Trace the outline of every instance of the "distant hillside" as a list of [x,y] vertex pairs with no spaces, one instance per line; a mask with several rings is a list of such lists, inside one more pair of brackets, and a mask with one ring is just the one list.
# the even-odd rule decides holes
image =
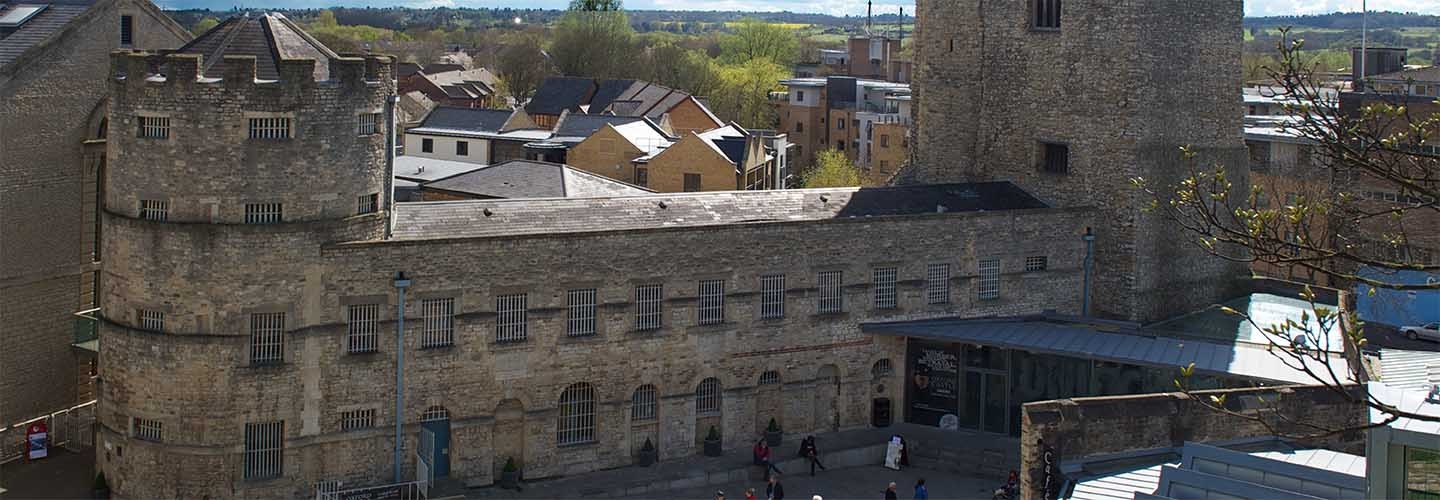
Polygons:
[[[1244,19],[1245,28],[1263,28],[1291,26],[1301,28],[1335,29],[1339,30],[1360,29],[1364,22],[1362,14],[1357,12],[1336,13],[1321,15],[1254,17]],[[1381,12],[1371,12],[1368,16],[1368,26],[1373,29],[1423,27],[1440,27],[1440,16],[1411,13]]]

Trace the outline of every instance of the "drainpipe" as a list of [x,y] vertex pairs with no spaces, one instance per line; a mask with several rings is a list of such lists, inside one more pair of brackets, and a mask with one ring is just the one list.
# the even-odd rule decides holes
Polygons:
[[395,153],[397,145],[396,118],[396,109],[398,101],[398,95],[391,95],[386,98],[385,105],[385,115],[387,131],[385,156],[386,172],[384,183],[384,205],[386,220],[384,231],[384,239],[390,239],[393,233],[395,195],[393,182],[394,176]]
[[1082,306],[1081,317],[1090,317],[1090,285],[1093,251],[1093,245],[1095,238],[1091,228],[1087,227],[1082,239],[1085,243],[1086,247],[1086,252],[1083,267],[1083,272],[1084,280],[1082,294]]
[[394,483],[400,483],[402,479],[402,434],[404,397],[403,388],[404,345],[403,340],[405,308],[405,291],[411,284],[411,280],[405,277],[404,272],[398,272],[394,280],[394,285],[398,293],[396,340],[396,382],[394,419],[395,423],[394,448]]

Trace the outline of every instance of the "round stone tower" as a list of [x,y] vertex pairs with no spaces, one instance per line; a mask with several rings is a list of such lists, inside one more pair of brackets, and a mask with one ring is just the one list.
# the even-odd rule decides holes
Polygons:
[[391,123],[387,102],[395,93],[392,59],[384,56],[340,57],[280,15],[232,18],[171,54],[116,52],[112,58],[103,236],[101,376],[97,469],[104,472],[114,493],[121,498],[293,497],[314,491],[299,469],[319,411],[297,394],[310,393],[306,370],[320,370],[305,353],[308,332],[334,320],[324,318],[322,248],[336,242],[382,239],[387,231],[390,197],[387,146]]

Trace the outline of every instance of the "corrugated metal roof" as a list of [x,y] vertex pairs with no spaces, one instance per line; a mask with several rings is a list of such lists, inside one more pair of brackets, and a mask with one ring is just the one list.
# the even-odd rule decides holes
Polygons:
[[[1182,454],[1203,448],[1210,450],[1210,458],[1214,459],[1218,456],[1230,456],[1230,459],[1218,458],[1222,461],[1242,462],[1251,467],[1263,463],[1256,460],[1268,460],[1312,469],[1308,471],[1287,467],[1284,475],[1302,480],[1345,483],[1352,488],[1364,484],[1366,457],[1322,449],[1292,449],[1286,444],[1276,441],[1265,446],[1272,449],[1248,452],[1213,447],[1196,443],[1188,443],[1178,450]],[[1174,454],[1157,454],[1154,461],[1143,461],[1131,468],[1084,477],[1076,482],[1069,498],[1079,500],[1129,500],[1137,498],[1136,494],[1154,494],[1161,483],[1163,468],[1184,467],[1182,459],[1177,459]]]
[[1410,351],[1395,349],[1382,349],[1380,358],[1381,380],[1388,386],[1401,389],[1427,390],[1436,384],[1440,384],[1440,352]]

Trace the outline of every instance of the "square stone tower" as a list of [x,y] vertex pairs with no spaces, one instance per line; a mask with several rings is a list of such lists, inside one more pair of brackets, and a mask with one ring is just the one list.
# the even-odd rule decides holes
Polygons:
[[1241,88],[1242,0],[1063,0],[1034,0],[918,0],[917,9],[915,100],[917,124],[909,182],[1010,180],[1054,205],[1099,207],[1102,215],[1095,221],[1095,265],[1091,312],[1100,316],[1151,322],[1235,295],[1246,268],[1208,255],[1195,244],[1195,238],[1156,214],[1141,212],[1152,200],[1130,183],[1135,176],[1169,186],[1189,172],[1179,150],[1187,144],[1200,153],[1201,166],[1223,161],[1242,190],[1247,177],[1242,130]]

